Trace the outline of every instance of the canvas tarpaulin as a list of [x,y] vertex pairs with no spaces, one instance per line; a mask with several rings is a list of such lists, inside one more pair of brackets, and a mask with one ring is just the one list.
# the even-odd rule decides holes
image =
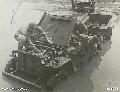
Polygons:
[[42,18],[42,22],[41,20],[39,26],[41,26],[43,29],[44,30],[47,32],[49,33],[47,33],[48,37],[51,37],[53,41],[54,44],[65,45],[69,42],[70,35],[74,29],[74,23],[73,18],[69,18],[61,16],[62,17],[58,16],[48,15],[44,15],[43,20]]

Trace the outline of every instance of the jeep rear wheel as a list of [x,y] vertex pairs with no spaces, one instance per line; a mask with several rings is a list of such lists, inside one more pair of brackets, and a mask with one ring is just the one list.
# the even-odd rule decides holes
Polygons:
[[53,89],[59,81],[59,77],[56,75],[54,75],[50,77],[46,84],[47,89],[49,90],[53,90]]

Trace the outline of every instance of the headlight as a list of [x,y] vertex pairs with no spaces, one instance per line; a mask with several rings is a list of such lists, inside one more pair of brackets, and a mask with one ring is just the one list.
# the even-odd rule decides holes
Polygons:
[[44,66],[45,62],[42,58],[41,63],[42,64],[43,64]]
[[76,50],[77,49],[73,46],[71,46],[67,48],[67,52],[70,53]]

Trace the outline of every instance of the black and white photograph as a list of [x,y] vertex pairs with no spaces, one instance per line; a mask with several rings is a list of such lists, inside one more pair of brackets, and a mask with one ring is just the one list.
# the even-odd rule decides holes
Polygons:
[[120,92],[120,0],[0,0],[0,92]]

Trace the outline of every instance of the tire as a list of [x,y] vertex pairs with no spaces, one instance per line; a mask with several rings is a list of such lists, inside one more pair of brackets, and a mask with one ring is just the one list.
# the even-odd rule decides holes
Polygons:
[[59,81],[59,80],[58,76],[54,75],[50,77],[46,84],[47,89],[49,90],[53,90],[56,85]]
[[46,84],[47,89],[49,90],[53,90],[56,85],[60,82],[66,79],[73,70],[71,64],[71,63],[68,64],[62,67],[58,74],[54,75],[52,75],[49,79]]
[[88,60],[89,63],[93,58],[93,56],[91,55],[89,55]]
[[60,81],[61,80],[65,80],[68,76],[69,73],[65,70],[61,70],[59,74]]

